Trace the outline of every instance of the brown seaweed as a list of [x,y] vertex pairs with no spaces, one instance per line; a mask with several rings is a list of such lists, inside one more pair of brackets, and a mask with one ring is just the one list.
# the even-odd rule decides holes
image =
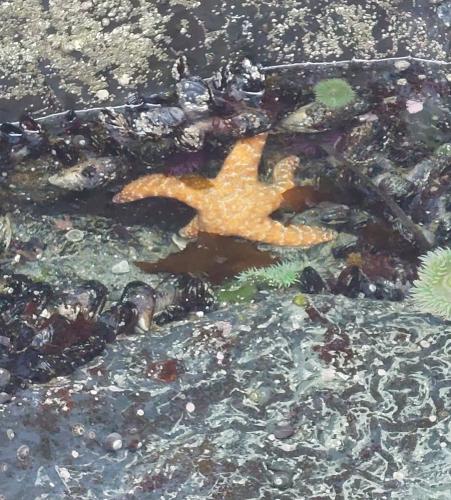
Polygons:
[[259,250],[255,243],[243,239],[215,235],[207,233],[200,233],[197,240],[189,243],[185,249],[180,252],[172,254],[156,262],[138,262],[134,263],[144,272],[153,273],[166,272],[176,274],[187,274],[199,277],[205,277],[214,284],[219,284],[226,280],[251,267],[263,267],[271,265],[278,260],[268,252]]

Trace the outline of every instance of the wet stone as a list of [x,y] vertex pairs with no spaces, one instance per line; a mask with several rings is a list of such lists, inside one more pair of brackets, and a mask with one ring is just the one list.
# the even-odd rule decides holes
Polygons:
[[447,1],[449,2],[444,2],[439,5],[437,9],[437,15],[440,20],[448,27],[451,27],[451,1]]
[[128,262],[129,261],[123,260],[113,265],[111,269],[114,274],[124,274],[129,272],[130,270],[130,266]]
[[0,388],[2,388],[8,385],[11,379],[11,375],[9,371],[3,368],[0,368]]
[[282,439],[280,440],[286,439],[290,437],[295,433],[295,429],[294,428],[289,422],[280,422],[278,423],[277,423],[273,431],[274,436],[278,439]]
[[4,348],[8,349],[11,343],[10,339],[8,337],[4,336],[0,336],[0,347],[4,347]]
[[5,404],[11,401],[12,397],[11,395],[5,392],[0,392],[0,404]]

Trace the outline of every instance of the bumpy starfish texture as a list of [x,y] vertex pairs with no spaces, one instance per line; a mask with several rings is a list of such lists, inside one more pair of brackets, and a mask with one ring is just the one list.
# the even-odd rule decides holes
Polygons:
[[302,225],[284,225],[270,218],[270,214],[277,210],[283,202],[283,193],[294,187],[294,172],[298,165],[298,158],[290,156],[280,161],[274,168],[272,184],[265,184],[258,180],[258,166],[268,134],[260,134],[256,136],[239,140],[228,155],[218,176],[199,186],[192,182],[184,182],[183,178],[168,177],[160,174],[150,174],[130,183],[112,199],[116,203],[125,203],[140,199],[159,196],[173,198],[183,202],[197,210],[197,214],[193,220],[180,231],[184,237],[195,238],[199,231],[226,236],[238,236],[255,241],[284,246],[299,246],[306,247],[332,240],[335,236],[333,232],[321,228]]

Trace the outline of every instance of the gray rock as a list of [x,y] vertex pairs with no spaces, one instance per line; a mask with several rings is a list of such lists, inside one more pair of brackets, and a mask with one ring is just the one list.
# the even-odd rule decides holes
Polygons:
[[0,368],[0,388],[2,388],[6,386],[10,382],[11,376],[11,375],[8,370],[4,369],[5,368]]
[[[164,495],[205,498],[226,491],[231,498],[252,498],[258,490],[267,498],[276,498],[280,488],[288,498],[342,495],[357,499],[361,492],[360,470],[366,470],[365,495],[369,498],[382,494],[395,499],[414,498],[420,491],[423,498],[446,499],[447,492],[436,485],[447,484],[447,459],[440,442],[450,432],[446,409],[451,403],[448,393],[443,390],[449,379],[450,363],[447,348],[451,332],[451,324],[414,311],[410,304],[348,299],[340,296],[309,296],[309,302],[322,314],[322,320],[313,314],[295,315],[301,309],[291,304],[295,292],[271,292],[252,304],[223,308],[206,315],[171,324],[145,334],[118,339],[105,353],[72,375],[18,392],[14,401],[2,407],[2,428],[14,430],[15,440],[4,440],[0,449],[0,463],[7,463],[12,479],[2,480],[2,493],[8,498],[36,498],[51,491],[55,498],[86,498],[88,490],[93,498],[103,498],[112,490],[117,498],[129,495],[131,483],[149,499],[159,499]],[[183,368],[172,382],[164,382],[148,371],[153,361],[176,359]],[[297,432],[291,439],[268,439],[269,422],[288,422]],[[107,438],[139,453],[105,453],[105,438],[112,429],[119,429]],[[261,406],[248,395],[260,387],[270,388],[271,397]],[[29,447],[26,475],[16,457],[18,441]],[[347,469],[349,477],[341,487],[336,480],[337,469]],[[235,470],[218,481],[218,471]],[[190,403],[196,408],[191,414],[186,409]]]

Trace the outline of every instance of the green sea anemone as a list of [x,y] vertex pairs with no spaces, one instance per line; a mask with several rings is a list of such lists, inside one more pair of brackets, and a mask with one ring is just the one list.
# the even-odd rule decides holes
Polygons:
[[346,80],[335,78],[323,80],[316,84],[313,89],[316,99],[316,101],[326,106],[326,107],[335,109],[344,107],[349,104],[354,100],[356,95],[355,92]]
[[439,248],[421,257],[421,266],[418,272],[418,279],[414,283],[412,294],[415,303],[420,310],[451,320],[451,248]]
[[238,275],[238,282],[244,282],[261,283],[278,288],[287,288],[297,283],[300,272],[309,264],[305,261],[300,259],[294,260],[286,260],[268,267],[254,268],[249,269],[243,272]]

